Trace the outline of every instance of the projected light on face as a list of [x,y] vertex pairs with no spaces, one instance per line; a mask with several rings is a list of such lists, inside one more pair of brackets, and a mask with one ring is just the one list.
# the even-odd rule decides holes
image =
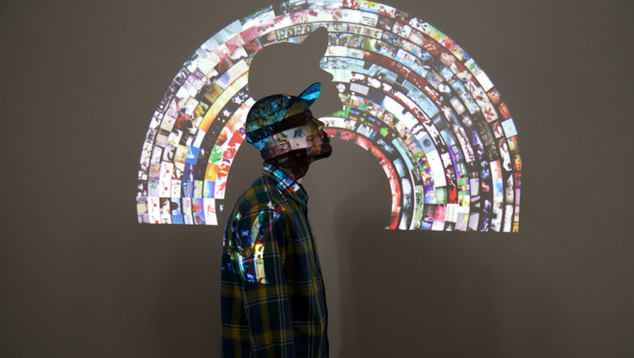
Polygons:
[[386,173],[392,195],[391,216],[387,229],[483,231],[517,232],[519,228],[521,161],[517,130],[508,108],[489,78],[463,49],[436,28],[388,5],[367,1],[286,1],[234,22],[204,43],[177,74],[152,118],[141,156],[137,200],[139,223],[217,225],[216,207],[224,197],[230,165],[244,137],[244,121],[254,99],[249,96],[247,75],[252,57],[263,47],[281,43],[301,43],[315,28],[324,27],[329,31],[329,47],[321,63],[322,69],[331,73],[343,105],[341,110],[320,119],[331,137],[353,142],[373,154]]
[[330,156],[332,150],[328,136],[323,130],[324,124],[313,116],[308,106],[301,101],[296,103],[287,111],[281,124],[261,151],[262,158],[267,162],[272,164],[286,172],[295,180],[303,178],[310,164],[315,161]]

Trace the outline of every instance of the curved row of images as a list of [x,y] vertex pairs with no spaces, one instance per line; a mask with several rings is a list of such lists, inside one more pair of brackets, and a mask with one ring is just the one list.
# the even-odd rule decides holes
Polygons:
[[321,67],[332,74],[342,102],[342,110],[323,119],[331,136],[352,141],[372,153],[383,167],[392,191],[391,217],[386,228],[437,230],[518,231],[521,172],[521,161],[515,125],[505,104],[487,76],[461,48],[435,28],[389,6],[367,2],[345,5],[342,1],[319,2],[303,1],[272,6],[228,26],[202,45],[176,76],[152,118],[141,155],[137,201],[139,223],[218,225],[216,208],[221,207],[232,161],[244,138],[243,124],[250,107],[255,101],[248,94],[248,72],[251,59],[263,47],[282,42],[300,42],[319,26],[329,31],[329,46]]

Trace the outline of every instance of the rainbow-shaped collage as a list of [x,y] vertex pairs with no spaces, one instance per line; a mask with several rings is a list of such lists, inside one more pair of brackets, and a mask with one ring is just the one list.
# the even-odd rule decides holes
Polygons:
[[218,225],[216,209],[224,198],[230,166],[244,138],[244,122],[250,106],[256,101],[248,93],[248,70],[253,56],[263,47],[280,43],[300,43],[315,29],[322,27],[329,31],[329,47],[320,67],[331,74],[342,101],[342,110],[321,118],[330,136],[352,142],[373,153],[387,175],[392,194],[391,217],[386,228],[409,230],[518,232],[521,179],[521,159],[516,127],[507,107],[489,78],[461,47],[437,29],[415,17],[387,5],[366,1],[283,1],[232,23],[203,44],[177,74],[152,118],[141,156],[137,197],[138,220],[142,223],[202,225]]

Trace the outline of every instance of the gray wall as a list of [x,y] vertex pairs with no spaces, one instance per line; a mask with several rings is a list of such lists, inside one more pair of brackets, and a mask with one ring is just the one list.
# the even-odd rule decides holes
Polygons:
[[[449,0],[433,2],[393,0],[389,4],[424,19],[454,39],[480,64],[503,95],[518,128],[524,164],[520,234],[419,232],[386,231],[390,198],[387,180],[373,157],[353,144],[335,141],[333,158],[314,164],[305,181],[328,292],[332,357],[634,357],[634,241],[632,237],[632,129],[634,4],[630,1],[485,1]],[[219,355],[219,272],[222,228],[137,225],[134,198],[139,155],[152,112],[181,64],[201,43],[229,23],[274,2],[263,1],[74,1],[4,1],[0,6],[0,40],[2,123],[2,209],[0,249],[0,355],[4,357],[214,357]],[[260,160],[254,148],[244,144],[231,171],[226,202],[230,204],[259,171]],[[309,72],[281,84],[296,92],[321,74]],[[327,112],[326,99],[316,114]]]

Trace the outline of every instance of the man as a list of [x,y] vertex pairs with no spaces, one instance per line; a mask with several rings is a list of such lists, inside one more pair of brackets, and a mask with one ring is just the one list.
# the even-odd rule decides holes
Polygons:
[[246,357],[323,358],[328,356],[328,342],[326,333],[327,313],[322,275],[312,232],[307,216],[307,195],[300,183],[312,162],[329,156],[332,150],[322,122],[313,117],[309,108],[321,93],[321,84],[315,83],[298,96],[276,95],[265,97],[254,104],[247,117],[245,129],[247,141],[259,149],[264,160],[263,174],[251,184],[238,200],[227,222],[223,244],[221,284],[222,332],[222,357]]

